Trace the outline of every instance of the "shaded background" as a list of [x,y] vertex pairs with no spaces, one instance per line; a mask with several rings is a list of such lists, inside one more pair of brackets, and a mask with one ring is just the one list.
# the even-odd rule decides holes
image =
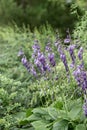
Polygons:
[[62,29],[60,30],[64,30],[69,27],[71,29],[73,29],[75,24],[79,19],[80,21],[81,16],[83,15],[85,10],[87,6],[87,1],[85,0],[31,0],[0,0],[0,24],[14,24],[14,23],[21,27],[24,23],[25,26],[29,25],[31,30],[32,30],[36,27],[38,28],[43,25],[50,24],[52,27]]

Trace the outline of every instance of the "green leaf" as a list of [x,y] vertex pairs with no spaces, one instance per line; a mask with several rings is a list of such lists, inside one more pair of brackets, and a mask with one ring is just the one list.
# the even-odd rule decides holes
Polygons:
[[41,117],[38,115],[33,114],[26,119],[29,121],[34,121],[41,120]]
[[24,120],[19,121],[19,124],[22,125],[26,125],[30,122],[26,119],[22,119]]
[[53,120],[54,118],[54,120],[58,118],[58,111],[54,108],[49,107],[47,108],[49,115],[50,115]]
[[27,111],[26,109],[26,117],[29,117],[32,113],[32,109],[30,107]]
[[54,103],[54,107],[58,109],[62,109],[63,105],[63,102],[62,101],[58,101]]
[[14,130],[34,130],[34,128],[32,127],[28,128],[14,128]]
[[55,123],[54,122],[53,129],[51,130],[68,130],[68,121],[66,120],[62,120],[60,121],[59,121]]
[[86,130],[86,126],[83,124],[78,124],[75,129],[76,130]]
[[33,108],[33,113],[37,113],[42,115],[47,114],[47,110],[46,112],[47,109],[43,108],[35,108],[34,110]]
[[33,115],[32,115],[29,117],[32,121],[32,119],[35,120],[39,120],[36,118],[41,118],[42,120],[42,118],[46,120],[52,120],[53,118],[54,117],[50,116],[48,109],[49,108],[37,108],[33,109]]
[[45,121],[41,120],[39,121],[33,121],[35,122],[31,123],[32,125],[35,129],[36,130],[48,130],[50,129],[45,127],[48,125]]
[[80,113],[82,109],[81,107],[76,105],[76,106],[73,107],[69,113],[69,118],[72,120],[76,120],[80,114]]
[[15,118],[18,119],[24,119],[26,117],[26,113],[24,112],[18,112],[12,116]]

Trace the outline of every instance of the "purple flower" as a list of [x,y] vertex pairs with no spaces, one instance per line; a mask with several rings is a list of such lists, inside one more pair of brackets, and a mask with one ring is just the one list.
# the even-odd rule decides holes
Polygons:
[[74,65],[75,64],[75,60],[76,58],[74,54],[74,50],[76,46],[74,45],[70,45],[68,48],[69,53],[72,60],[72,64]]
[[25,56],[21,59],[21,63],[22,62],[25,67],[27,63],[27,60]]
[[56,63],[55,60],[55,58],[54,53],[48,53],[48,57],[50,64],[54,67]]
[[41,65],[41,63],[38,58],[37,59],[36,58],[34,62],[37,67],[40,67]]
[[34,46],[33,44],[32,48],[34,52],[35,53],[39,51],[40,49],[40,47],[38,43],[38,40],[35,40],[34,42]]
[[30,71],[32,75],[33,73],[34,76],[38,76],[37,75],[35,68],[34,69],[33,65]]
[[80,87],[81,87],[82,83],[83,83],[82,78],[82,77],[81,73],[82,75],[81,70],[78,66],[77,68],[73,73],[73,74],[75,78],[75,79]]
[[30,68],[31,66],[29,62],[27,60],[25,56],[21,59],[22,63],[28,71],[29,72],[30,72]]
[[65,67],[66,72],[69,72],[69,69],[67,61],[66,56],[63,51],[60,45],[58,48],[58,51],[60,55],[60,57]]
[[46,62],[46,60],[44,54],[42,54],[38,56],[38,59],[41,63],[43,66]]
[[59,44],[58,42],[57,42],[54,43],[57,48]]
[[87,117],[87,99],[83,105],[83,110],[86,117]]
[[18,56],[23,56],[24,54],[24,53],[21,48],[19,52],[18,51]]
[[50,43],[48,43],[45,48],[45,50],[49,52],[52,51],[51,46],[50,48]]
[[54,45],[57,47],[59,46],[61,42],[59,38],[55,41]]
[[65,40],[64,38],[64,43],[66,44],[70,43],[70,39],[66,38]]
[[68,64],[66,59],[66,55],[63,53],[61,53],[60,56],[61,59],[64,64],[66,71],[67,72],[69,72]]
[[85,94],[87,87],[87,75],[85,71],[83,70],[84,69],[78,66],[77,67],[77,68],[73,73],[74,76],[76,81],[77,81],[78,84],[82,89]]
[[49,65],[47,64],[43,66],[43,70],[46,71],[48,70],[49,72],[51,70]]
[[71,42],[70,33],[69,35],[69,31],[70,30],[66,31],[67,35],[65,39],[64,38],[64,43],[67,44],[69,44]]
[[83,48],[81,47],[78,53],[78,57],[80,61],[81,60],[83,59]]

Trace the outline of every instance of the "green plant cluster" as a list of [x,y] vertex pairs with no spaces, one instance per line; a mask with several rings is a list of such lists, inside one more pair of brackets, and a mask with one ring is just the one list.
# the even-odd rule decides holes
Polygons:
[[[42,45],[44,49],[44,47],[48,39],[49,36],[49,34],[52,39],[53,42],[54,38],[54,37],[52,29],[49,25],[47,30],[45,27],[41,28],[41,34],[36,28],[34,31],[34,33],[30,32],[29,28],[27,29],[23,28],[23,30],[18,28],[16,25],[13,28],[9,26],[7,27],[0,27],[0,129],[2,130],[6,129],[4,130],[16,129],[13,127],[17,127],[18,123],[16,116],[15,118],[15,113],[19,113],[30,107],[31,108],[36,107],[42,105],[47,106],[45,105],[50,104],[56,99],[56,95],[60,92],[59,91],[56,87],[56,89],[53,94],[52,96],[52,94],[54,86],[58,83],[54,83],[56,84],[52,86],[50,81],[46,81],[45,84],[43,79],[42,78],[39,82],[34,79],[25,69],[20,63],[20,58],[16,55],[18,55],[18,51],[22,48],[24,49],[26,55],[30,58],[32,49],[31,47],[33,44],[34,39],[37,38],[39,39],[41,43],[39,44]],[[45,33],[43,34],[45,35],[41,35],[42,32],[42,34]],[[49,88],[45,87],[48,86]]]
[[[58,60],[58,63],[54,72],[50,78],[50,79],[46,80],[45,81],[43,77],[41,77],[37,80],[28,73],[25,69],[20,62],[20,58],[17,56],[20,49],[21,48],[23,49],[27,57],[31,60],[30,58],[32,53],[32,47],[34,39],[38,39],[40,45],[42,49],[43,50],[49,39],[52,44],[52,46],[54,46],[53,44],[55,40],[56,35],[51,27],[47,25],[47,28],[44,27],[43,26],[39,32],[36,28],[33,34],[28,27],[26,30],[26,28],[20,29],[15,25],[15,27],[0,27],[0,129],[3,130],[58,130],[79,130],[81,129],[86,130],[87,128],[86,123],[87,125],[87,120],[82,110],[83,99],[81,97],[82,93],[78,88],[77,90],[77,85],[75,81],[72,79],[73,82],[69,84],[68,83],[63,65],[63,64],[59,59],[59,55],[56,53],[56,60]],[[84,52],[84,61],[85,67],[87,70],[86,65],[87,65],[86,61],[86,57],[87,55],[85,50]],[[66,51],[67,59],[68,57],[70,63],[71,63],[70,59],[67,52]],[[58,80],[54,80],[56,75],[58,75]],[[55,52],[56,52],[57,48],[53,48]]]

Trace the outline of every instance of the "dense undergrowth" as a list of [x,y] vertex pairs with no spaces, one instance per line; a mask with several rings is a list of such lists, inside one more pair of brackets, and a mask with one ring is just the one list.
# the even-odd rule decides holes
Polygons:
[[[24,29],[19,29],[16,25],[13,29],[13,27],[0,27],[0,129],[3,130],[79,130],[81,129],[86,130],[87,128],[87,120],[86,118],[82,107],[84,103],[84,93],[81,89],[81,87],[78,87],[77,83],[72,75],[70,75],[70,79],[67,78],[66,71],[64,67],[65,63],[65,60],[63,60],[54,44],[57,39],[59,40],[57,36],[58,36],[53,30],[50,26],[46,28],[44,26],[40,32],[36,29],[35,29],[33,33],[28,29],[22,28]],[[19,50],[22,49],[25,54],[26,58],[27,56],[28,61],[32,61],[32,51],[33,51],[32,47],[36,38],[39,42],[40,47],[42,52],[45,52],[44,49],[48,42],[50,42],[52,49],[52,50],[55,54],[55,56],[56,66],[52,68],[52,72],[48,74],[48,73],[44,76],[41,75],[37,78],[35,77],[31,74],[27,72],[27,71],[21,63],[21,59],[18,55]],[[65,43],[64,42],[62,38],[61,41],[62,48],[65,48],[64,52],[65,53],[68,61],[68,65],[70,65],[72,61],[67,50],[68,46],[63,44]],[[80,48],[83,44],[82,44],[75,49],[76,62],[76,66],[80,64],[80,60],[78,58],[78,52]],[[84,50],[83,56],[84,66],[84,74],[87,69],[86,55],[86,49],[82,49]],[[70,69],[69,74],[72,74],[73,69]],[[73,40],[72,39],[71,44],[73,44]],[[86,45],[86,41],[84,44]]]

